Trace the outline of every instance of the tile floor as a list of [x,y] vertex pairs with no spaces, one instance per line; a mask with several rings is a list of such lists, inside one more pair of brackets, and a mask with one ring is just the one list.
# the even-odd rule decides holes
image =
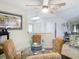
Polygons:
[[73,59],[79,59],[79,49],[72,47],[69,46],[69,44],[65,44],[63,45],[62,54],[63,54],[72,58]]

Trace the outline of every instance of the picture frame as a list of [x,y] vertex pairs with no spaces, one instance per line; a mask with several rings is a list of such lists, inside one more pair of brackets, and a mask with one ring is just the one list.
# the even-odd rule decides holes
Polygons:
[[7,12],[1,11],[0,12],[0,29],[6,28],[7,29],[22,29],[22,15],[15,14]]

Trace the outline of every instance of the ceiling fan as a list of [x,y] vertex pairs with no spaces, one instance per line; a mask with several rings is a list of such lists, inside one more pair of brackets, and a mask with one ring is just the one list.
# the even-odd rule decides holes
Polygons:
[[34,4],[33,6],[32,4],[30,5],[31,4],[25,6],[28,6],[38,8],[39,8],[43,11],[41,12],[48,13],[46,12],[51,12],[51,13],[59,9],[66,4],[65,2],[61,2],[61,0],[51,0],[54,1],[53,4],[48,3],[51,1],[49,0],[42,0],[42,3],[40,4],[35,4],[37,5]]

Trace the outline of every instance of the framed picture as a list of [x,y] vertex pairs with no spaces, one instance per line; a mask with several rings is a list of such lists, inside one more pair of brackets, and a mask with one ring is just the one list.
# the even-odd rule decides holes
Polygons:
[[2,11],[0,11],[0,29],[6,28],[7,29],[22,29],[22,16],[20,15],[15,14]]

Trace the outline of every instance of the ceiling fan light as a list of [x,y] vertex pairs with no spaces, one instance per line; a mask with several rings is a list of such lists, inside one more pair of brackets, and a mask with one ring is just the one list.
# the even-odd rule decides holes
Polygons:
[[48,13],[49,11],[48,6],[43,6],[42,11],[44,13]]
[[41,18],[38,16],[36,16],[31,19],[33,20],[37,20]]

